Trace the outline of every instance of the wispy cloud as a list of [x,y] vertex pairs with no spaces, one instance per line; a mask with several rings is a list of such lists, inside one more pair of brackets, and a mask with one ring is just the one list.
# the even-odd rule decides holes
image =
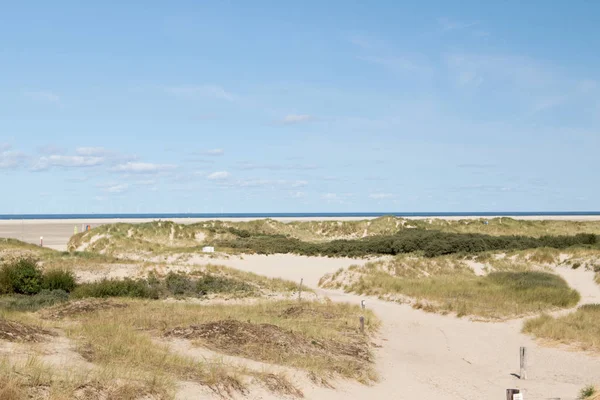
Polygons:
[[296,191],[294,192],[290,192],[290,197],[298,199],[298,198],[302,198],[306,197],[306,193],[301,191]]
[[219,186],[226,188],[255,188],[278,189],[296,189],[304,187],[308,185],[308,181],[302,180],[269,179],[257,178],[240,179],[232,180],[228,180],[229,176],[228,174],[227,178],[220,179]]
[[49,155],[62,155],[67,153],[66,149],[51,144],[47,144],[39,147],[37,149],[40,154]]
[[289,125],[309,122],[313,121],[316,119],[312,116],[307,114],[289,114],[285,116],[280,120],[281,123]]
[[61,104],[61,97],[55,93],[50,91],[38,90],[30,91],[32,90],[27,90],[23,92],[24,96],[30,99],[37,101],[50,103],[57,104]]
[[389,199],[394,197],[394,195],[390,193],[373,193],[369,195],[369,198],[379,200],[385,199]]
[[0,169],[7,169],[16,168],[20,166],[25,162],[26,158],[25,154],[21,152],[17,151],[10,151],[11,146],[7,144],[0,144]]
[[285,170],[289,171],[294,170],[313,170],[319,168],[314,164],[266,164],[246,162],[239,162],[236,168],[243,170],[265,170],[280,171]]
[[213,98],[229,101],[234,101],[239,97],[217,85],[208,84],[206,85],[194,85],[174,86],[166,87],[165,91],[173,95],[186,96],[197,96]]
[[105,191],[108,193],[113,193],[115,194],[122,193],[128,190],[129,188],[129,184],[117,184],[105,188]]
[[208,156],[223,156],[225,153],[226,152],[222,149],[211,149],[203,151],[202,151],[197,154]]
[[76,153],[79,155],[86,156],[104,156],[108,154],[109,153],[105,148],[101,147],[80,147],[76,149]]
[[42,156],[36,161],[32,168],[33,171],[41,171],[49,169],[53,167],[72,168],[83,168],[99,166],[104,163],[104,157],[88,156],[78,156],[56,155]]
[[219,181],[228,179],[230,177],[230,173],[226,171],[216,171],[207,175],[207,179]]
[[457,166],[458,168],[469,169],[490,169],[495,167],[495,165],[494,164],[476,163],[466,163],[462,164],[458,164]]
[[110,169],[112,170],[110,171],[124,173],[129,173],[150,174],[162,172],[171,170],[176,168],[176,166],[171,164],[160,164],[141,162],[128,162],[123,164],[120,164]]
[[504,85],[508,84],[530,89],[545,89],[549,82],[555,81],[556,77],[549,67],[527,57],[497,54],[481,54],[451,53],[446,56],[446,62],[451,71],[455,76],[456,82],[461,86],[479,86],[485,83],[492,83]]

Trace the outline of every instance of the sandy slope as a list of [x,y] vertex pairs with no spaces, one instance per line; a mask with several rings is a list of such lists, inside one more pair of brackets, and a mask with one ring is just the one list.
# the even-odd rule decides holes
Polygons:
[[[341,383],[335,391],[318,387],[304,388],[308,399],[416,399],[502,399],[507,388],[525,389],[526,399],[531,400],[554,398],[575,399],[582,386],[600,380],[600,357],[555,347],[543,347],[527,336],[520,333],[522,320],[499,323],[485,323],[426,313],[401,305],[369,298],[366,305],[375,311],[382,321],[381,343],[383,347],[378,352],[378,364],[382,378],[381,382],[372,387],[351,383]],[[344,264],[351,264],[352,260],[321,259],[286,255],[271,256],[246,256],[242,259],[233,258],[222,262],[237,268],[273,277],[280,277],[297,281],[302,277],[307,285],[316,288],[318,280],[323,274],[334,271]],[[583,302],[600,302],[600,291],[585,270],[561,269],[557,271],[574,287],[581,291]],[[519,374],[519,346],[528,346],[530,363],[528,371],[529,379],[522,382],[510,374]],[[361,297],[334,291],[319,290],[320,294],[330,297],[334,301],[360,302]]]

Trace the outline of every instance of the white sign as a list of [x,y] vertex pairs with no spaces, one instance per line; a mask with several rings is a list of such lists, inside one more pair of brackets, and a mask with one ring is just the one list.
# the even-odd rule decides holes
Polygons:
[[523,394],[521,393],[517,393],[519,394],[513,394],[513,400],[524,400]]

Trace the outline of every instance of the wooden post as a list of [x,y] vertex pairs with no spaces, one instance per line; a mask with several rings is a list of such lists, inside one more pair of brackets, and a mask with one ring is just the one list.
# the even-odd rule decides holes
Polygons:
[[40,247],[43,247],[43,236],[41,236],[40,239]]
[[298,299],[300,303],[301,300],[302,286],[303,282],[303,278],[301,278],[300,285],[299,284],[299,288]]
[[527,378],[527,371],[526,373],[527,365],[527,354],[526,347],[520,347],[520,379],[522,380],[526,380]]
[[514,400],[514,399],[513,395],[518,394],[520,394],[520,390],[518,389],[507,389],[506,392],[506,400]]
[[365,304],[365,300],[361,300],[361,306],[362,310],[364,310],[366,306]]
[[361,333],[365,334],[364,333],[364,316],[360,316],[359,318],[360,324],[360,329]]

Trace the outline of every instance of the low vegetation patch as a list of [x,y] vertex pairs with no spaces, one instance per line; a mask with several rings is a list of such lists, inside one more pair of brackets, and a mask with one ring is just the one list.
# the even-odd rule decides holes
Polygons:
[[14,321],[7,320],[1,317],[0,318],[0,340],[28,342],[37,342],[42,341],[45,335],[50,335],[49,331],[33,326],[24,324]]
[[593,385],[589,385],[581,389],[579,397],[580,400],[596,400],[600,398],[600,392],[599,394],[597,390]]
[[42,308],[53,306],[53,305],[65,302],[69,299],[69,295],[66,291],[60,290],[43,290],[34,295],[21,295],[17,294],[5,296],[0,296],[0,309],[10,311],[36,311]]
[[43,290],[47,290],[51,291],[58,290],[69,292],[73,290],[75,286],[75,277],[71,271],[62,269],[55,269],[43,272],[39,266],[36,260],[29,258],[20,258],[13,261],[3,264],[0,270],[0,294],[13,294],[34,295],[39,293]]
[[[117,331],[122,338],[131,335],[155,335],[159,337],[179,337],[191,340],[197,345],[218,351],[255,360],[291,366],[310,372],[326,380],[338,376],[354,379],[367,383],[376,379],[370,347],[369,334],[377,329],[379,322],[370,311],[364,312],[367,335],[359,333],[358,316],[364,314],[360,307],[333,303],[302,303],[287,301],[265,302],[249,305],[228,305],[217,304],[200,306],[195,304],[133,301],[128,300],[129,307],[121,309],[108,309],[80,316],[83,325],[94,325],[85,334],[94,353],[101,351],[102,357],[114,359],[115,355],[106,353],[110,347],[117,355],[121,350],[102,342],[111,339]],[[106,338],[95,338],[103,324],[110,324],[111,334],[107,331]],[[139,357],[139,364],[146,361],[142,351]]]
[[590,304],[579,307],[576,312],[556,318],[548,315],[543,315],[526,321],[524,325],[523,331],[539,338],[570,345],[586,350],[600,351],[600,304]]
[[493,272],[484,276],[478,276],[458,262],[447,261],[448,265],[435,274],[423,274],[415,275],[415,271],[406,272],[406,268],[394,264],[390,266],[384,263],[369,263],[362,267],[354,267],[323,278],[320,282],[320,286],[340,288],[348,292],[378,296],[382,298],[399,299],[412,302],[415,307],[430,311],[446,313],[453,312],[459,316],[472,315],[487,318],[509,318],[552,309],[572,307],[579,301],[580,297],[576,291],[569,288],[566,282],[558,276],[549,273],[532,271],[510,272]]
[[83,300],[73,301],[44,310],[42,317],[46,319],[59,319],[78,316],[78,315],[85,314],[101,310],[116,308],[123,308],[127,307],[127,303],[120,303],[107,299],[87,299]]

